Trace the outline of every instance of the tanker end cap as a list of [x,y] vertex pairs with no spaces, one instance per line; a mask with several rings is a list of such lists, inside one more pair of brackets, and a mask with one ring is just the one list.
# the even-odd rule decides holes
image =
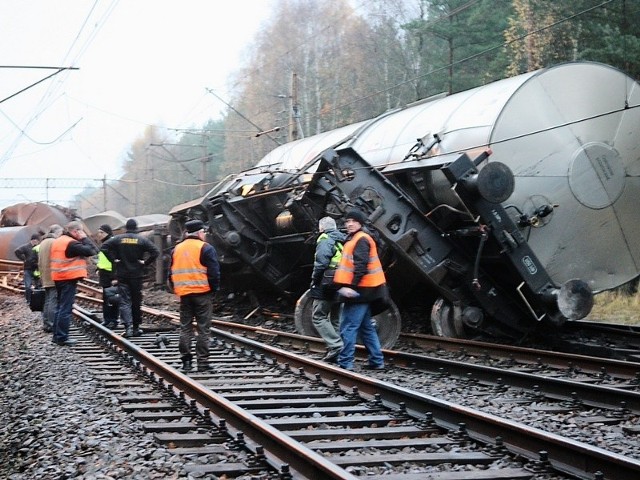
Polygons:
[[515,184],[514,176],[510,168],[506,165],[500,162],[490,162],[478,173],[476,183],[477,189],[480,196],[489,202],[494,203],[501,203],[505,201],[510,197],[514,190]]
[[557,299],[558,308],[561,314],[568,319],[573,320],[578,320],[587,316],[590,312],[593,306],[594,302],[593,292],[587,283],[581,280],[573,279],[564,283],[558,292]]

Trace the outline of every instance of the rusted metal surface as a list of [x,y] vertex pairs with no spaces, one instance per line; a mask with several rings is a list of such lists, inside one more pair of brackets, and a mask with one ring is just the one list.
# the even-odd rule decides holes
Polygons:
[[65,225],[70,221],[76,218],[74,211],[60,206],[36,202],[32,203],[20,203],[4,208],[0,215],[0,259],[9,260],[18,260],[14,253],[17,248],[29,242],[31,235],[35,233],[43,236],[53,224]]
[[20,203],[5,208],[1,211],[0,218],[0,227],[24,226],[28,225],[38,227],[43,231],[46,231],[50,225],[55,224],[65,225],[76,216],[74,211],[60,206],[37,202],[30,203]]
[[0,258],[6,260],[19,261],[14,252],[16,249],[25,244],[29,243],[32,234],[36,233],[41,234],[43,233],[39,226],[15,226],[11,227],[0,228]]

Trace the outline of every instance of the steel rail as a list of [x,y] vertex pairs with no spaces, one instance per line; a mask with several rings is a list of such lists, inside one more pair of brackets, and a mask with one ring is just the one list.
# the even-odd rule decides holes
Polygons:
[[[612,409],[620,406],[625,401],[625,407],[636,412],[640,412],[640,392],[625,389],[518,371],[482,365],[476,365],[463,361],[444,359],[384,349],[385,358],[395,365],[410,366],[435,371],[444,370],[447,374],[462,376],[472,373],[474,379],[495,382],[495,378],[502,378],[509,386],[530,389],[542,386],[540,392],[548,396],[555,395],[562,400],[570,400],[569,391],[587,405]],[[586,356],[556,352],[548,352],[520,347],[511,348],[500,345],[495,345],[495,350],[516,355],[523,355],[525,360],[537,361],[532,366],[544,361],[550,365],[577,368],[595,373],[602,373],[605,368],[607,374],[614,373],[629,379],[636,378],[640,371],[640,363],[607,359],[596,359]],[[287,339],[294,345],[301,349],[318,353],[324,351],[324,343],[318,338],[221,321],[213,320],[212,325],[217,328],[271,337],[273,341]],[[494,350],[494,344],[488,345],[482,342],[464,341],[465,354],[487,355],[488,349]],[[178,322],[178,314],[143,307],[144,312],[151,315],[161,315],[165,318]],[[360,358],[366,357],[366,352],[363,347],[357,346],[357,353]],[[78,294],[79,298],[99,303],[100,300]],[[472,346],[477,348],[468,350]]]
[[[382,395],[384,403],[391,408],[397,408],[402,405],[417,418],[426,418],[425,412],[433,413],[435,424],[454,431],[459,427],[461,418],[470,437],[485,443],[493,443],[493,438],[501,437],[508,450],[535,461],[540,451],[548,451],[550,464],[559,471],[582,478],[592,478],[591,472],[601,471],[606,478],[636,478],[640,473],[640,462],[634,459],[517,423],[420,393],[313,360],[279,348],[273,347],[215,328],[215,334],[241,344],[247,344],[253,349],[286,363],[292,368],[297,368],[309,375],[331,375],[338,383],[350,388],[356,387],[365,396]],[[174,385],[184,386],[190,395],[204,406],[211,404],[211,410],[220,414],[220,418],[236,413],[236,407],[166,364],[162,362],[149,370]],[[268,447],[271,441],[282,441],[279,453],[266,456],[275,468],[283,462],[295,466],[301,455],[309,450],[302,446],[292,449],[285,446],[290,440],[268,425],[257,429],[258,444]],[[143,364],[153,357],[135,345],[98,324],[89,316],[84,316],[83,321],[88,322],[121,349]],[[311,467],[313,471],[301,469],[302,474],[309,473],[309,478],[316,478],[321,473],[326,475],[332,472],[338,476],[327,476],[323,478],[356,478],[351,476],[343,476],[345,472],[319,457],[319,462]],[[238,420],[237,430],[246,432],[254,416],[243,412]]]
[[550,464],[559,471],[582,478],[591,478],[591,474],[600,471],[608,478],[640,478],[640,461],[580,442],[568,439],[561,436],[446,401],[434,397],[349,371],[290,352],[280,348],[270,346],[215,328],[213,333],[238,343],[245,343],[255,350],[289,364],[291,368],[303,369],[307,375],[331,376],[346,387],[357,387],[361,394],[374,398],[376,394],[380,394],[385,404],[391,408],[397,408],[403,404],[411,414],[418,418],[424,419],[429,411],[438,425],[449,430],[457,430],[461,422],[465,424],[469,436],[484,443],[493,444],[496,437],[502,437],[507,448],[512,452],[533,460],[537,459],[541,451],[548,451]]
[[74,305],[74,314],[95,329],[115,346],[133,358],[150,371],[189,397],[193,399],[220,419],[224,419],[231,434],[241,432],[255,443],[253,447],[255,453],[255,446],[260,445],[264,447],[266,460],[279,472],[283,465],[289,465],[295,478],[356,480],[357,478],[315,452],[289,437],[252,414],[236,405],[152,355],[142,348],[110,330],[93,320],[88,312]]

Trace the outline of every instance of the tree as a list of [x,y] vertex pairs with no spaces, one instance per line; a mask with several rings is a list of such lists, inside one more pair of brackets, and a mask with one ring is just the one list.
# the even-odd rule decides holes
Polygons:
[[312,0],[283,0],[277,6],[270,20],[256,39],[254,52],[247,67],[239,72],[238,93],[233,101],[234,111],[228,112],[226,127],[228,131],[225,156],[234,161],[227,166],[238,171],[252,166],[269,151],[288,140],[277,134],[287,131],[290,120],[290,106],[283,103],[283,98],[290,101],[291,84],[294,74],[299,79],[298,100],[302,114],[302,131],[308,136],[373,117],[395,103],[389,96],[371,94],[397,84],[397,78],[390,78],[375,49],[378,45],[370,40],[375,37],[375,30],[357,15],[346,0],[319,2]]
[[[121,192],[121,203],[108,207],[128,212],[166,211],[178,204],[200,196],[224,175],[252,168],[270,151],[288,141],[295,106],[300,115],[299,133],[308,136],[374,117],[386,111],[442,92],[455,93],[508,76],[570,60],[591,60],[610,64],[638,78],[640,74],[640,3],[627,0],[576,0],[568,3],[551,0],[374,0],[356,3],[346,0],[280,0],[254,41],[244,66],[229,80],[234,92],[222,119],[173,135],[151,127],[131,146],[125,166],[125,174],[114,188]],[[89,194],[89,189],[82,195],[96,205],[104,203]]]
[[640,71],[638,59],[640,52],[640,8],[637,2],[629,2],[625,0],[613,0],[609,2],[590,0],[579,0],[572,2],[557,2],[550,0],[513,0],[515,14],[509,19],[510,26],[504,33],[511,59],[508,70],[511,75],[533,70],[565,61],[586,60],[603,62],[617,67],[636,77]]
[[419,72],[418,95],[422,98],[442,92],[452,93],[468,89],[486,82],[495,80],[503,77],[505,61],[501,46],[503,45],[502,33],[511,10],[510,1],[433,0],[424,2],[422,16],[405,25],[415,52],[421,59],[421,68]]

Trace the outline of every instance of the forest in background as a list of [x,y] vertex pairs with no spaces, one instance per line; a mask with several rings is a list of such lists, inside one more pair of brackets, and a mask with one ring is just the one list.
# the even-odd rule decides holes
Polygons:
[[[545,0],[275,0],[273,10],[250,47],[245,64],[228,80],[234,93],[223,116],[182,131],[154,126],[146,128],[129,148],[123,161],[123,177],[106,181],[102,188],[88,187],[75,198],[74,206],[82,217],[112,209],[126,216],[168,212],[175,206],[202,196],[227,175],[248,169],[279,145],[374,117],[381,113],[434,95],[458,92],[511,76],[569,61],[583,60],[601,62],[615,67],[640,80],[640,0],[575,0],[568,2]],[[207,60],[215,63],[215,55]]]

